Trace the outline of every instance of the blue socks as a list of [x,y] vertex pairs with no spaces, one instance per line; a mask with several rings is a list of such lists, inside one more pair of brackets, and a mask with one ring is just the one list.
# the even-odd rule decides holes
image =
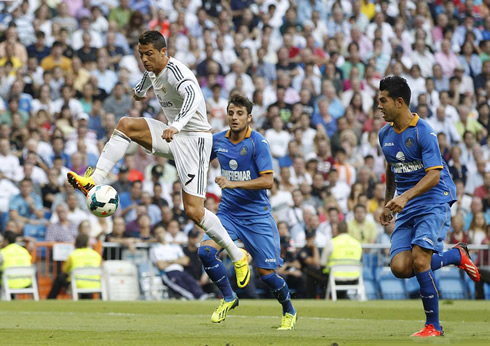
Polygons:
[[420,295],[423,303],[424,309],[426,316],[426,324],[432,324],[436,329],[440,331],[441,327],[439,321],[439,301],[438,290],[435,282],[433,273],[431,269],[421,273],[416,273],[416,277],[420,286]]
[[283,316],[286,312],[295,315],[296,311],[291,303],[291,299],[289,289],[285,280],[274,272],[274,273],[269,274],[261,277],[261,279],[271,290],[273,294],[282,306],[283,308]]
[[225,267],[221,260],[217,258],[218,250],[212,247],[208,246],[199,247],[198,253],[205,270],[208,275],[213,282],[219,289],[222,293],[225,301],[229,302],[235,299],[236,295],[233,291],[227,276],[226,268]]
[[431,270],[433,271],[439,269],[444,266],[452,264],[455,265],[460,265],[461,261],[461,254],[459,250],[457,249],[451,249],[441,254],[437,253],[433,254],[431,262]]

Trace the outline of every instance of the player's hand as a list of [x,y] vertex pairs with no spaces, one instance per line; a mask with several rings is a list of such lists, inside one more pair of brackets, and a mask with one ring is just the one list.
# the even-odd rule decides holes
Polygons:
[[230,188],[228,189],[233,189],[234,187],[234,182],[231,181],[222,176],[219,176],[215,178],[215,182],[219,185],[221,189]]
[[393,219],[393,213],[389,209],[385,207],[380,215],[380,221],[381,225],[386,226],[388,226],[391,222]]
[[146,96],[141,97],[136,95],[136,93],[134,89],[132,90],[133,94],[133,98],[137,101],[141,101],[146,99]]
[[172,127],[168,127],[170,128],[165,129],[162,135],[162,138],[169,143],[173,140],[174,135],[178,133],[179,132],[176,128]]
[[408,202],[408,198],[406,197],[402,194],[403,195],[398,196],[390,201],[384,207],[390,210],[394,213],[398,213],[401,212]]

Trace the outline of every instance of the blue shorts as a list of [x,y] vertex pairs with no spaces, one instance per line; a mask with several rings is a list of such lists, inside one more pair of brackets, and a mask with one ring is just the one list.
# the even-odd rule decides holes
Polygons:
[[395,255],[402,251],[411,251],[413,245],[417,245],[423,248],[432,250],[440,253],[443,249],[443,241],[450,226],[451,217],[449,204],[443,203],[444,204],[435,205],[429,208],[425,206],[402,211],[396,218],[394,231],[391,236],[390,262]]
[[[252,219],[237,219],[219,212],[217,215],[234,242],[239,239],[243,242],[246,249],[254,259],[255,265],[259,268],[276,270],[278,266],[282,266],[283,261],[280,256],[280,239],[276,223],[272,216],[263,217],[259,217]],[[201,242],[211,239],[206,233]]]

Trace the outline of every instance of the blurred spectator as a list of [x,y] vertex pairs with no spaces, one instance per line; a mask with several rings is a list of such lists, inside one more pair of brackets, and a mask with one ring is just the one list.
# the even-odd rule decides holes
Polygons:
[[[173,219],[177,220],[181,230],[186,225],[189,221],[190,220],[187,216],[183,208],[182,203],[182,198],[180,190],[172,193],[172,205]],[[167,226],[168,228],[168,223]]]
[[33,184],[31,180],[25,177],[20,183],[20,194],[13,196],[9,204],[10,219],[11,219],[17,222],[21,225],[21,229],[23,229],[25,224],[36,225],[42,225],[45,223],[43,206],[41,197],[33,192]]
[[[62,288],[67,288],[70,283],[69,276],[74,269],[86,267],[100,267],[102,259],[99,253],[90,248],[89,247],[89,236],[86,234],[79,234],[74,241],[75,243],[75,250],[69,255],[68,259],[64,262],[61,274],[54,279],[52,287],[48,295],[48,299],[56,299]],[[100,282],[100,278],[96,277],[87,277],[87,280],[77,278],[77,288],[99,288],[101,284]],[[84,298],[90,298],[91,294],[86,294],[81,296]]]
[[131,182],[131,188],[130,192],[126,192],[120,193],[119,198],[120,198],[120,202],[118,210],[118,215],[120,215],[128,222],[136,219],[136,213],[135,208],[139,205],[142,191],[142,183],[138,180]]
[[347,212],[347,203],[348,197],[350,193],[350,186],[344,182],[339,180],[338,173],[336,169],[331,169],[328,175],[328,188],[330,192],[335,198],[341,207],[343,212]]
[[316,298],[324,293],[327,282],[322,272],[319,249],[315,244],[315,231],[306,234],[306,245],[300,249],[298,251],[297,257],[300,263],[305,279],[305,284],[306,298]]
[[305,298],[305,287],[303,278],[303,274],[301,270],[301,265],[297,257],[295,248],[292,244],[289,234],[288,226],[286,222],[278,222],[278,228],[281,246],[281,257],[284,261],[282,266],[277,271],[278,274],[285,279],[291,291],[292,296],[299,299]]
[[[48,183],[44,184],[41,190],[41,194],[43,199],[43,207],[50,211],[56,194],[60,193],[60,187],[58,181],[59,171],[55,168],[50,168],[48,172]],[[0,190],[1,192],[1,187]],[[78,200],[77,201],[78,204]]]
[[481,211],[477,211],[479,212],[474,213],[471,223],[468,230],[468,234],[471,240],[471,244],[480,245],[486,237],[486,222],[484,213]]
[[129,7],[129,0],[123,0],[119,1],[119,6],[112,8],[110,11],[108,19],[110,21],[114,21],[116,22],[119,29],[122,29],[128,24],[131,13],[131,9]]
[[[9,231],[5,231],[3,235],[3,241],[2,248],[0,251],[0,268],[3,273],[7,268],[16,267],[26,267],[31,266],[31,255],[28,250],[16,243],[16,239],[17,235],[13,232]],[[22,277],[14,279],[9,278],[8,282],[9,288],[16,289],[28,287],[32,284],[32,280],[30,278]]]
[[56,67],[60,67],[65,72],[69,72],[72,70],[71,63],[71,59],[66,57],[62,55],[63,51],[63,45],[60,41],[55,41],[52,46],[50,54],[44,58],[42,60],[40,64],[44,71],[50,71]]
[[47,228],[45,240],[49,242],[73,242],[77,236],[78,232],[76,224],[69,220],[68,215],[68,210],[67,206],[63,204],[56,205],[56,213],[58,221],[55,223],[51,223]]
[[0,141],[0,171],[4,178],[14,182],[20,180],[18,174],[21,168],[18,157],[12,154],[10,143],[8,139],[2,138]]
[[188,238],[184,232],[180,231],[179,222],[176,220],[172,220],[167,224],[166,231],[166,242],[169,244],[174,244],[182,246],[186,244],[188,240]]
[[166,243],[166,233],[164,229],[158,231],[157,239],[158,243],[151,247],[150,252],[150,258],[160,271],[162,276],[163,283],[171,289],[189,300],[204,298],[206,297],[204,292],[196,279],[195,279],[188,273],[184,271],[184,266],[189,264],[190,260],[184,253],[182,249],[179,245]]
[[375,243],[377,238],[377,233],[376,226],[374,222],[366,219],[367,213],[366,207],[362,204],[359,204],[354,207],[354,219],[348,222],[348,230],[349,234],[363,244],[368,243]]
[[[77,228],[81,222],[89,219],[91,215],[86,208],[81,209],[78,204],[78,198],[75,191],[67,193],[66,197],[67,215],[68,220],[73,223]],[[59,222],[59,217],[58,213],[53,213],[50,219],[50,224],[55,224]]]
[[[351,235],[350,227],[344,222],[340,222],[337,229],[338,233],[331,241],[327,243],[327,247],[323,251],[320,261],[320,263],[324,266],[323,273],[326,274],[325,282],[328,282],[329,267],[336,264],[340,264],[351,261],[361,261],[362,253],[361,242]],[[343,285],[341,284],[348,285],[357,284],[360,273],[356,275],[356,273],[348,272],[344,273],[337,271],[335,274],[335,278],[336,284]],[[337,298],[341,299],[347,297],[347,291],[341,291]]]
[[448,244],[456,244],[460,242],[464,242],[468,244],[471,244],[472,242],[471,238],[468,233],[464,233],[464,220],[463,215],[458,213],[458,214],[454,215],[451,220],[452,231],[448,240]]
[[275,178],[272,186],[270,199],[271,203],[272,211],[274,215],[278,222],[282,221],[284,222],[288,222],[288,213],[290,209],[293,205],[293,199],[291,194],[289,191],[285,191],[279,188],[279,181]]
[[6,56],[7,45],[13,44],[13,55],[18,58],[23,65],[27,64],[27,51],[25,47],[19,40],[18,36],[18,32],[15,24],[11,23],[5,32],[5,40],[0,43],[0,59]]

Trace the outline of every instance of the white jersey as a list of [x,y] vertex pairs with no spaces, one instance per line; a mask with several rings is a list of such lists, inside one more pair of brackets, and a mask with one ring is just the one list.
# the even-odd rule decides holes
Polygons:
[[170,57],[167,64],[163,70],[157,76],[152,72],[146,71],[140,81],[134,89],[136,95],[140,97],[145,97],[148,89],[152,86],[155,94],[168,120],[168,125],[173,127],[180,131],[188,131],[192,132],[201,131],[210,131],[211,127],[207,119],[206,106],[203,95],[196,78],[189,68],[174,58]]

